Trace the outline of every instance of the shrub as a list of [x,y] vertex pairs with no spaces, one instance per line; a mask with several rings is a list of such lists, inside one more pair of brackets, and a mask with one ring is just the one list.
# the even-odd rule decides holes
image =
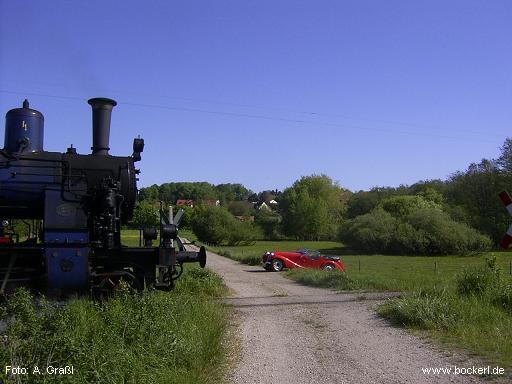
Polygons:
[[252,223],[246,222],[241,222],[234,217],[224,207],[199,207],[192,218],[192,229],[199,241],[213,245],[219,245],[223,243],[230,245],[249,244],[254,241],[257,237],[262,236],[260,231],[256,229]]
[[492,290],[496,290],[501,284],[501,278],[500,271],[496,264],[496,257],[486,259],[487,266],[467,268],[462,271],[462,273],[457,276],[456,281],[457,292],[462,295],[478,295],[483,294]]
[[[362,252],[425,255],[467,254],[489,249],[491,245],[490,239],[464,224],[453,221],[448,215],[436,208],[411,208],[406,204],[407,209],[399,210],[400,214],[394,215],[383,208],[376,208],[371,213],[359,216],[346,222],[342,227],[341,240],[351,247]],[[397,199],[391,200],[387,200],[395,203]]]
[[395,238],[395,233],[397,225],[397,220],[390,214],[381,209],[376,209],[370,213],[359,216],[352,220],[347,221],[342,227],[341,234],[341,240],[353,248],[366,252],[384,252],[388,249],[390,244]]
[[508,311],[512,314],[512,284],[500,284],[494,292],[492,296],[492,303]]
[[265,209],[260,209],[262,210],[258,210],[255,216],[255,223],[263,232],[264,237],[267,239],[278,239],[283,236],[279,232],[279,228],[281,220],[281,216],[276,212]]
[[391,320],[393,323],[405,326],[417,327],[423,329],[447,329],[457,321],[457,315],[452,306],[452,301],[448,294],[444,291],[419,291],[410,294],[401,298],[392,300],[384,305],[379,309],[379,313]]
[[494,283],[495,277],[492,272],[485,268],[467,268],[458,276],[456,280],[457,292],[462,295],[467,295],[482,294],[490,289]]
[[235,219],[228,211],[221,207],[198,207],[192,219],[192,229],[199,241],[210,244],[217,245],[227,240],[228,239],[230,227],[233,227],[232,223]]
[[425,248],[421,253],[428,254],[467,254],[472,252],[488,250],[491,246],[491,240],[474,229],[462,223],[455,222],[445,213],[436,209],[426,208],[422,208],[411,212],[405,219],[407,222],[424,236],[426,241],[424,242]]
[[252,223],[246,222],[240,222],[237,220],[231,223],[230,230],[227,237],[227,245],[238,245],[242,244],[245,245],[249,245],[254,242],[258,238],[263,237],[261,230],[253,225]]
[[433,209],[441,212],[441,206],[433,201],[427,200],[421,196],[415,195],[404,195],[402,196],[395,196],[387,198],[381,201],[379,205],[383,210],[389,213],[393,216],[399,218],[405,217],[415,211],[419,209]]

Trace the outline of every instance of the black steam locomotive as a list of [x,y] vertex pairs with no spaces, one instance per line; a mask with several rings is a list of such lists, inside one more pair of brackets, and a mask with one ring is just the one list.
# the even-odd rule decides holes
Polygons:
[[[141,159],[144,143],[142,138],[134,138],[132,155],[124,157],[109,155],[109,141],[111,112],[117,102],[106,98],[89,99],[93,114],[93,144],[91,154],[78,154],[72,145],[65,153],[44,151],[43,146],[44,118],[40,112],[30,108],[26,99],[22,107],[8,111],[6,115],[5,141],[4,148],[0,150],[0,294],[12,285],[23,284],[53,294],[90,290],[104,296],[117,289],[124,282],[137,289],[152,287],[159,289],[173,289],[174,281],[182,274],[184,262],[199,262],[203,268],[207,260],[204,248],[197,252],[186,252],[178,237],[178,227],[160,211],[161,227],[141,230],[140,247],[128,247],[121,244],[121,226],[132,218],[137,196],[137,177],[139,170],[133,165]],[[19,227],[25,226],[29,234],[26,239],[20,235]],[[158,246],[151,245],[158,238]]]

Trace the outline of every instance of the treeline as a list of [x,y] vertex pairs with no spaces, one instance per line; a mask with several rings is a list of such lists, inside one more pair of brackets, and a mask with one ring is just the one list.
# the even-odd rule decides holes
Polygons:
[[[368,191],[350,192],[325,175],[304,176],[284,191],[266,191],[256,194],[240,184],[222,184],[217,186],[207,183],[169,183],[142,189],[141,196],[147,206],[158,200],[174,203],[179,199],[192,199],[196,202],[209,199],[221,200],[221,207],[198,206],[187,210],[184,225],[193,229],[203,241],[216,244],[234,244],[251,241],[258,238],[275,239],[293,238],[299,240],[341,240],[355,250],[370,253],[419,254],[464,254],[488,249],[498,244],[511,221],[510,217],[498,198],[498,192],[512,188],[512,139],[507,139],[501,149],[499,159],[483,159],[478,163],[470,164],[466,170],[454,173],[445,180],[433,180],[421,181],[410,186],[388,187],[375,187]],[[252,217],[255,221],[247,220],[243,217]]]
[[375,252],[421,254],[461,254],[497,247],[511,221],[510,216],[498,197],[499,192],[512,189],[512,139],[507,138],[501,148],[500,156],[496,159],[483,159],[478,163],[473,163],[464,171],[455,172],[446,180],[421,181],[410,186],[402,186],[395,188],[374,188],[369,191],[361,191],[352,195],[348,202],[346,213],[340,236],[345,242],[356,249]]
[[161,185],[154,185],[140,190],[140,200],[163,201],[167,203],[174,204],[181,199],[192,200],[197,203],[207,200],[219,200],[223,205],[231,201],[243,201],[254,195],[254,192],[246,188],[241,184],[237,183],[233,184],[231,183],[215,185],[205,182],[174,182],[170,183],[165,183]]

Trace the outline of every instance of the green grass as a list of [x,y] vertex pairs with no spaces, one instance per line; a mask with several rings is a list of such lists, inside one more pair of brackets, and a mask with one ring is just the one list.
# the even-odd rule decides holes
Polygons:
[[[2,308],[2,319],[9,319],[9,325],[3,333],[7,338],[0,345],[0,359],[3,365],[30,367],[38,366],[43,371],[49,364],[58,368],[71,364],[74,368],[74,376],[59,376],[29,375],[23,378],[23,382],[30,383],[58,382],[67,383],[213,383],[223,379],[227,344],[224,340],[230,310],[213,299],[225,293],[225,287],[219,277],[209,271],[188,267],[177,283],[176,289],[172,293],[153,291],[138,294],[122,293],[104,303],[97,302],[84,298],[76,298],[60,305],[41,299],[36,300],[24,289],[16,291]],[[9,382],[9,378],[3,368],[0,372],[0,382]]]
[[[394,291],[410,291],[422,289],[449,288],[453,285],[454,277],[466,268],[483,265],[486,258],[496,256],[498,265],[504,272],[508,273],[511,258],[510,254],[502,252],[489,252],[476,256],[442,256],[436,257],[369,255],[344,255],[342,259],[346,267],[346,275],[355,282],[358,289],[372,289]],[[330,288],[345,290],[345,282],[341,282],[340,286],[333,285],[332,278],[323,273],[317,274],[310,270],[293,270],[288,273],[289,277],[295,280],[311,279],[308,275],[315,276],[316,280],[325,279]],[[316,281],[315,286],[322,286],[320,281]]]
[[[125,229],[127,230],[122,230],[121,235],[121,243],[124,245],[132,247],[138,247],[139,245],[139,230],[129,229]],[[158,245],[158,239],[154,241],[154,245]]]
[[451,346],[461,347],[492,364],[496,364],[509,370],[512,368],[512,312],[496,304],[492,294],[461,296],[452,291],[442,290],[440,291],[415,291],[400,298],[391,300],[379,307],[378,312],[393,323],[399,326],[404,326],[414,330],[426,331],[431,337]]

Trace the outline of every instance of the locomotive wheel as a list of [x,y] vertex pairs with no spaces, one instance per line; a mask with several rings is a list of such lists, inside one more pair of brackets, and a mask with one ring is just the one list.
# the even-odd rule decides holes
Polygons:
[[100,300],[107,300],[107,299],[123,292],[138,292],[144,288],[140,286],[140,282],[135,276],[135,275],[128,271],[114,271],[105,274],[102,279],[98,286],[98,295]]

